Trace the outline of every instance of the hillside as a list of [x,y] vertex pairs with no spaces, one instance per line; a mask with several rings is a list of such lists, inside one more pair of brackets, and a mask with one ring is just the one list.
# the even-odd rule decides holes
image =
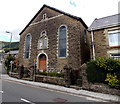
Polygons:
[[19,48],[19,42],[12,42],[11,44],[11,48],[10,46],[10,42],[6,42],[0,41],[0,49],[4,49],[5,53],[9,52],[9,50],[18,50]]
[[9,42],[0,41],[0,48],[1,50],[4,46],[9,45]]
[[[19,46],[19,42],[12,42],[11,44],[11,48],[18,48]],[[9,44],[4,45],[3,48],[10,48],[10,41]]]

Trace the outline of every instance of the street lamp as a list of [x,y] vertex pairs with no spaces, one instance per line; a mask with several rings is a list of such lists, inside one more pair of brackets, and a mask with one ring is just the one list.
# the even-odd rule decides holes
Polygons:
[[[5,32],[11,34],[10,39],[10,41],[9,48],[11,48],[12,35],[12,32],[7,31]],[[10,63],[11,65],[10,72],[12,72],[12,60]],[[10,57],[10,51],[11,49],[9,49],[9,55]]]
[[[5,32],[11,34],[10,41],[9,49],[10,47],[11,49],[11,45],[12,37],[12,32],[7,31]],[[9,50],[9,56],[10,54],[10,48]]]

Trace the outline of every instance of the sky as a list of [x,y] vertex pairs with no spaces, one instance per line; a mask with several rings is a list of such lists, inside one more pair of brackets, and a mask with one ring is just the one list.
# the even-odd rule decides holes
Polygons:
[[5,41],[9,42],[10,40],[11,35],[10,33],[6,33],[6,31],[8,31],[12,33],[12,42],[19,41],[19,37],[20,38],[19,34],[24,28],[28,23],[40,9],[43,5],[44,4],[45,4],[58,9],[76,16],[81,17],[88,27],[89,26],[90,26],[94,19],[97,18],[101,18],[106,16],[113,15],[118,13],[118,3],[120,0],[0,0],[0,41]]

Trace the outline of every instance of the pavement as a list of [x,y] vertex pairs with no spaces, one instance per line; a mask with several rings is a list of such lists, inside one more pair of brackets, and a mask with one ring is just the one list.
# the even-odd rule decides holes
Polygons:
[[120,102],[120,96],[107,94],[100,93],[84,90],[81,89],[79,90],[71,88],[67,88],[62,86],[49,84],[38,82],[29,81],[18,79],[11,77],[6,74],[2,74],[2,79],[5,80],[14,81],[19,83],[26,84],[38,87],[46,88],[47,89],[59,91],[69,93],[69,94],[80,95],[90,97],[94,99],[94,98],[97,99],[101,100],[102,102],[102,100],[107,101],[116,102]]

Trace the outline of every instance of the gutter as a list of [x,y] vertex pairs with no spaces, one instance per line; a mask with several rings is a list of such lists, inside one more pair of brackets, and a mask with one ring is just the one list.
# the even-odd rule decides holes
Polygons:
[[94,61],[95,59],[95,50],[94,37],[94,33],[92,28],[91,30],[91,35],[92,47],[92,57]]

